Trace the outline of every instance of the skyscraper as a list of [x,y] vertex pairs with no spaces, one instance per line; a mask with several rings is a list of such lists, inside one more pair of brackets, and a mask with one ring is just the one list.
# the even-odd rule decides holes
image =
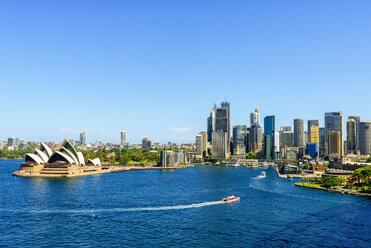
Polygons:
[[[230,151],[230,103],[226,102],[222,102],[220,108],[214,107],[212,111],[212,120],[213,130],[212,137],[218,131],[219,135],[216,139],[212,138],[212,142],[213,150],[214,148],[215,147],[220,147],[221,144],[215,144],[213,143],[219,141],[226,145],[227,153]],[[224,142],[224,138],[222,139],[220,138],[225,136],[220,134],[220,132],[225,132],[227,138],[226,142]],[[213,151],[214,154],[214,150]]]
[[222,130],[218,130],[213,132],[212,151],[212,157],[219,160],[226,159],[228,156],[228,146],[227,142],[228,142],[227,132],[226,132]]
[[360,151],[361,155],[371,155],[371,121],[364,121],[360,122],[360,130],[359,134],[360,140],[359,139]]
[[245,125],[237,125],[233,126],[233,134],[232,138],[233,148],[233,154],[238,155],[244,154],[246,150],[245,143],[245,138],[247,134],[247,126]]
[[340,135],[340,151],[339,155],[343,155],[343,117],[342,112],[338,111],[340,112],[331,112],[325,113],[325,154],[327,155],[332,153],[329,153],[329,132],[332,131],[338,131]]
[[250,116],[250,126],[260,126],[260,115],[259,110],[260,109],[256,108],[254,113],[251,113]]
[[274,145],[275,134],[274,136],[275,128],[275,116],[274,115],[270,116],[266,116],[264,119],[264,136],[268,138],[263,139],[265,140],[265,157],[266,159],[270,159],[274,158]]
[[320,127],[319,130],[320,137],[319,150],[319,155],[322,156],[325,154],[325,129],[324,127]]
[[86,144],[86,137],[85,132],[81,132],[83,133],[80,133],[80,144],[83,146],[87,145]]
[[143,138],[142,141],[142,148],[147,149],[152,147],[152,143],[151,140],[150,140],[147,138]]
[[297,147],[304,147],[305,145],[305,141],[304,124],[304,120],[302,119],[295,119],[294,122],[294,146]]
[[336,154],[341,155],[341,135],[339,131],[329,131],[329,143],[328,154]]
[[357,149],[357,125],[356,120],[352,118],[348,118],[347,125],[347,152],[350,153],[356,153]]
[[319,142],[320,137],[319,132],[319,121],[317,120],[308,120],[308,143],[317,143],[319,144],[320,140]]
[[126,131],[121,131],[120,134],[120,144],[121,146],[125,146],[126,144]]
[[359,141],[360,137],[360,116],[350,116],[349,115],[348,120],[351,119],[355,120],[356,124],[356,151],[359,151],[360,149]]
[[207,153],[207,133],[205,132],[200,132],[196,137],[196,154],[198,155],[202,155],[202,157],[206,157]]
[[207,119],[207,136],[208,140],[207,140],[210,144],[212,143],[212,139],[213,125],[213,115],[211,112],[210,115]]
[[280,143],[280,147],[293,147],[294,141],[294,134],[292,131],[292,130],[291,126],[282,126],[281,128],[280,126],[279,139]]
[[249,151],[256,153],[260,152],[262,149],[262,128],[259,126],[251,126],[249,130]]

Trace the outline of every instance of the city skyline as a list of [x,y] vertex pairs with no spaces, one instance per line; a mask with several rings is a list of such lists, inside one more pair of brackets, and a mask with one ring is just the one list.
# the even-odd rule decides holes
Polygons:
[[371,5],[369,1],[339,1],[335,4],[328,2],[266,1],[262,2],[237,1],[234,5],[216,1],[154,2],[127,2],[103,3],[88,1],[50,3],[42,1],[24,2],[7,1],[0,4],[0,32],[4,34],[0,42],[0,77],[3,103],[0,108],[3,117],[0,126],[0,141],[12,136],[27,140],[58,142],[64,138],[78,140],[80,133],[85,131],[87,142],[98,140],[105,142],[119,143],[122,128],[127,132],[127,142],[139,144],[144,136],[156,142],[193,143],[195,135],[206,130],[206,120],[213,106],[223,94],[231,104],[231,125],[249,125],[249,116],[257,106],[261,114],[261,122],[265,116],[275,115],[276,131],[281,126],[293,125],[293,119],[305,119],[305,131],[307,120],[319,120],[319,126],[324,127],[324,112],[342,111],[344,118],[344,128],[348,116],[361,116],[362,121],[371,120],[370,106],[368,93],[371,89],[370,77],[371,37],[369,11]]

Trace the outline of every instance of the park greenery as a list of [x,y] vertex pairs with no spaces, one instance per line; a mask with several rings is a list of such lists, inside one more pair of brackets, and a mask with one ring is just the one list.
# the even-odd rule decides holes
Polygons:
[[358,169],[353,172],[351,176],[347,178],[341,177],[330,177],[332,176],[321,178],[317,178],[301,177],[302,183],[305,186],[316,188],[330,188],[336,186],[343,186],[346,188],[353,189],[359,191],[371,193],[371,166],[367,166]]
[[37,146],[29,146],[25,148],[21,146],[17,148],[19,149],[9,150],[8,151],[8,147],[4,147],[1,151],[0,149],[0,158],[5,159],[20,159],[24,158],[25,154],[28,153],[33,153],[36,147]]
[[256,154],[252,152],[250,152],[246,155],[246,159],[256,159]]
[[148,149],[125,149],[127,148],[122,149],[116,148],[112,150],[107,150],[102,148],[95,150],[81,150],[86,160],[90,159],[99,158],[103,162],[114,164],[126,165],[129,164],[156,163],[155,164],[159,163],[160,159],[160,155],[159,151],[151,151]]

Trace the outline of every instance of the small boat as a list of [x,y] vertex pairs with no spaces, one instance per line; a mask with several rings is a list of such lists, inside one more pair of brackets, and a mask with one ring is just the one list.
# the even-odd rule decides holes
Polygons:
[[235,202],[240,200],[240,198],[233,195],[222,199],[223,202],[227,202],[227,203],[231,202]]
[[292,177],[291,179],[290,177],[289,181],[293,181]]
[[266,172],[264,171],[261,172],[261,177],[266,177]]

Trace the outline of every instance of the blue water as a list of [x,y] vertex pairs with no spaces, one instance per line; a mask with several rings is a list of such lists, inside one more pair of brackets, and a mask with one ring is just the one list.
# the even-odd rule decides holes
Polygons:
[[[19,168],[20,160],[0,160],[0,247],[190,247],[371,247],[371,199],[294,187],[291,181],[277,178],[274,169],[266,169],[267,178],[259,178],[262,169],[226,167],[196,167],[178,170],[159,170],[133,171],[64,179],[32,178],[12,177],[11,173]],[[242,197],[239,203],[220,203],[220,199],[232,194]]]

